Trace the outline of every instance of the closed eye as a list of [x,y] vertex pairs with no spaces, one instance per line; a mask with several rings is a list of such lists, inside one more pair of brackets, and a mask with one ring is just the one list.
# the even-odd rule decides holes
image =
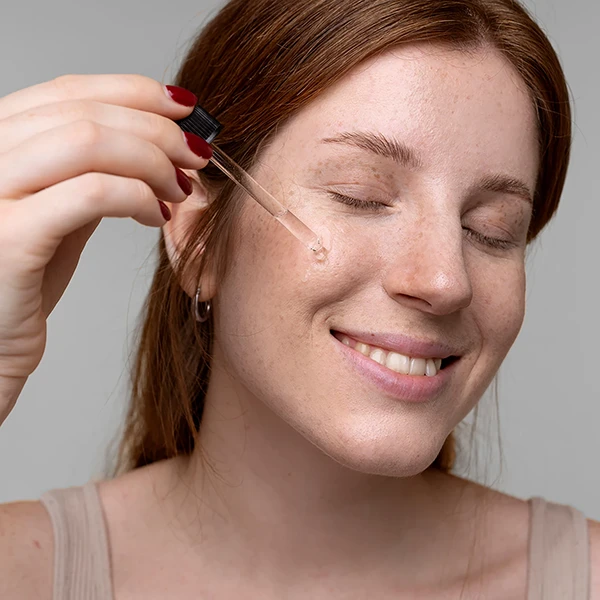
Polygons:
[[[367,210],[379,212],[383,212],[387,208],[392,208],[389,204],[385,204],[374,200],[362,200],[334,192],[329,191],[328,194],[336,201],[359,210]],[[500,250],[509,250],[519,245],[512,241],[493,237],[486,235],[468,227],[462,227],[468,237],[483,245]]]
[[487,236],[469,228],[463,227],[463,229],[468,237],[470,237],[476,241],[487,246],[497,249],[502,250],[507,250],[516,247],[518,244],[512,241]]
[[[391,205],[376,201],[358,199],[331,191],[327,193],[336,201],[359,210],[364,210],[382,212],[387,208],[391,208]],[[511,249],[517,246],[515,242],[485,235],[469,228],[462,227],[467,236],[479,243],[498,250],[506,250]]]
[[328,193],[334,200],[357,209],[381,211],[387,208],[391,208],[391,205],[376,201],[362,200],[344,195],[336,192],[329,191]]

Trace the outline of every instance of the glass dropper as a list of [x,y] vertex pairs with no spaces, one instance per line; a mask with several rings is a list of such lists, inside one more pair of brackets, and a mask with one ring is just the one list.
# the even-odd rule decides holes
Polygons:
[[213,143],[211,147],[213,151],[213,155],[210,161],[216,165],[222,172],[241,187],[310,250],[316,254],[324,251],[322,240],[296,216],[268,192],[252,177]]
[[318,236],[295,215],[285,207],[234,161],[212,142],[221,130],[222,126],[219,122],[200,106],[196,105],[190,116],[176,122],[182,130],[198,135],[209,143],[213,151],[210,161],[235,183],[243,189],[275,218],[307,248],[320,258],[324,257],[326,251],[323,245],[322,239]]

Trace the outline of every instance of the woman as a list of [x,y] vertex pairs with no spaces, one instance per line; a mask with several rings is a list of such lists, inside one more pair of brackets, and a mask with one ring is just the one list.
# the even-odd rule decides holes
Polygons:
[[[5,598],[437,598],[600,598],[599,526],[571,507],[522,501],[452,475],[455,453],[453,431],[486,391],[520,330],[524,314],[525,249],[555,214],[566,176],[571,136],[570,104],[563,72],[549,41],[520,5],[511,0],[232,0],[201,33],[185,59],[174,88],[137,76],[70,76],[14,93],[0,101],[1,174],[0,235],[0,410],[4,419],[44,353],[45,321],[69,282],[82,249],[102,217],[131,217],[146,225],[162,227],[160,261],[149,296],[136,365],[133,393],[115,477],[79,488],[49,492],[38,502],[4,506],[0,518],[0,597]],[[218,144],[328,243],[327,259],[319,262],[271,216],[207,162],[212,150],[201,139],[182,135],[177,124],[197,101],[225,125]]]

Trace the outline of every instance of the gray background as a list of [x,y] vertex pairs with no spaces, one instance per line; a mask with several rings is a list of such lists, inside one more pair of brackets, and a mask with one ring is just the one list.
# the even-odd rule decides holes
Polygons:
[[[592,518],[600,519],[599,440],[600,407],[597,380],[600,351],[598,240],[600,171],[600,89],[598,72],[600,4],[595,0],[529,0],[529,5],[561,56],[575,102],[576,132],[572,164],[558,217],[537,242],[528,259],[528,308],[523,330],[500,371],[499,426],[491,396],[482,401],[477,447],[481,468],[469,476],[524,499],[536,495],[579,508]],[[0,501],[37,497],[47,489],[78,485],[101,473],[108,444],[119,425],[125,405],[132,331],[154,267],[150,253],[157,240],[157,231],[127,220],[106,219],[89,242],[70,287],[49,320],[48,346],[42,363],[29,380],[19,402],[0,431]],[[213,0],[183,0],[152,3],[140,0],[55,0],[50,3],[39,0],[22,4],[4,2],[0,14],[0,96],[65,73],[140,73],[169,84],[194,32],[221,3]],[[505,465],[499,477],[498,425]]]

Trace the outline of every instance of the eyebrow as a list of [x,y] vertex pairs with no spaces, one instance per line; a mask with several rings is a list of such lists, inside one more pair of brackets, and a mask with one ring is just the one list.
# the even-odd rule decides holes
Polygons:
[[357,132],[343,132],[333,137],[328,137],[321,140],[321,142],[326,143],[343,144],[353,146],[393,160],[402,166],[415,169],[422,168],[423,162],[416,151],[397,139],[386,137],[380,133],[355,131]]
[[475,187],[480,190],[510,194],[517,196],[526,202],[533,206],[534,202],[532,193],[527,185],[520,180],[513,177],[498,174],[485,177]]
[[[392,160],[405,168],[418,169],[423,168],[423,161],[417,151],[399,140],[374,132],[353,131],[355,132],[343,132],[335,136],[322,139],[321,143],[342,144],[352,146]],[[480,190],[514,195],[532,205],[534,204],[533,195],[528,186],[524,182],[517,178],[501,174],[485,176],[480,182],[474,186],[473,191]]]

